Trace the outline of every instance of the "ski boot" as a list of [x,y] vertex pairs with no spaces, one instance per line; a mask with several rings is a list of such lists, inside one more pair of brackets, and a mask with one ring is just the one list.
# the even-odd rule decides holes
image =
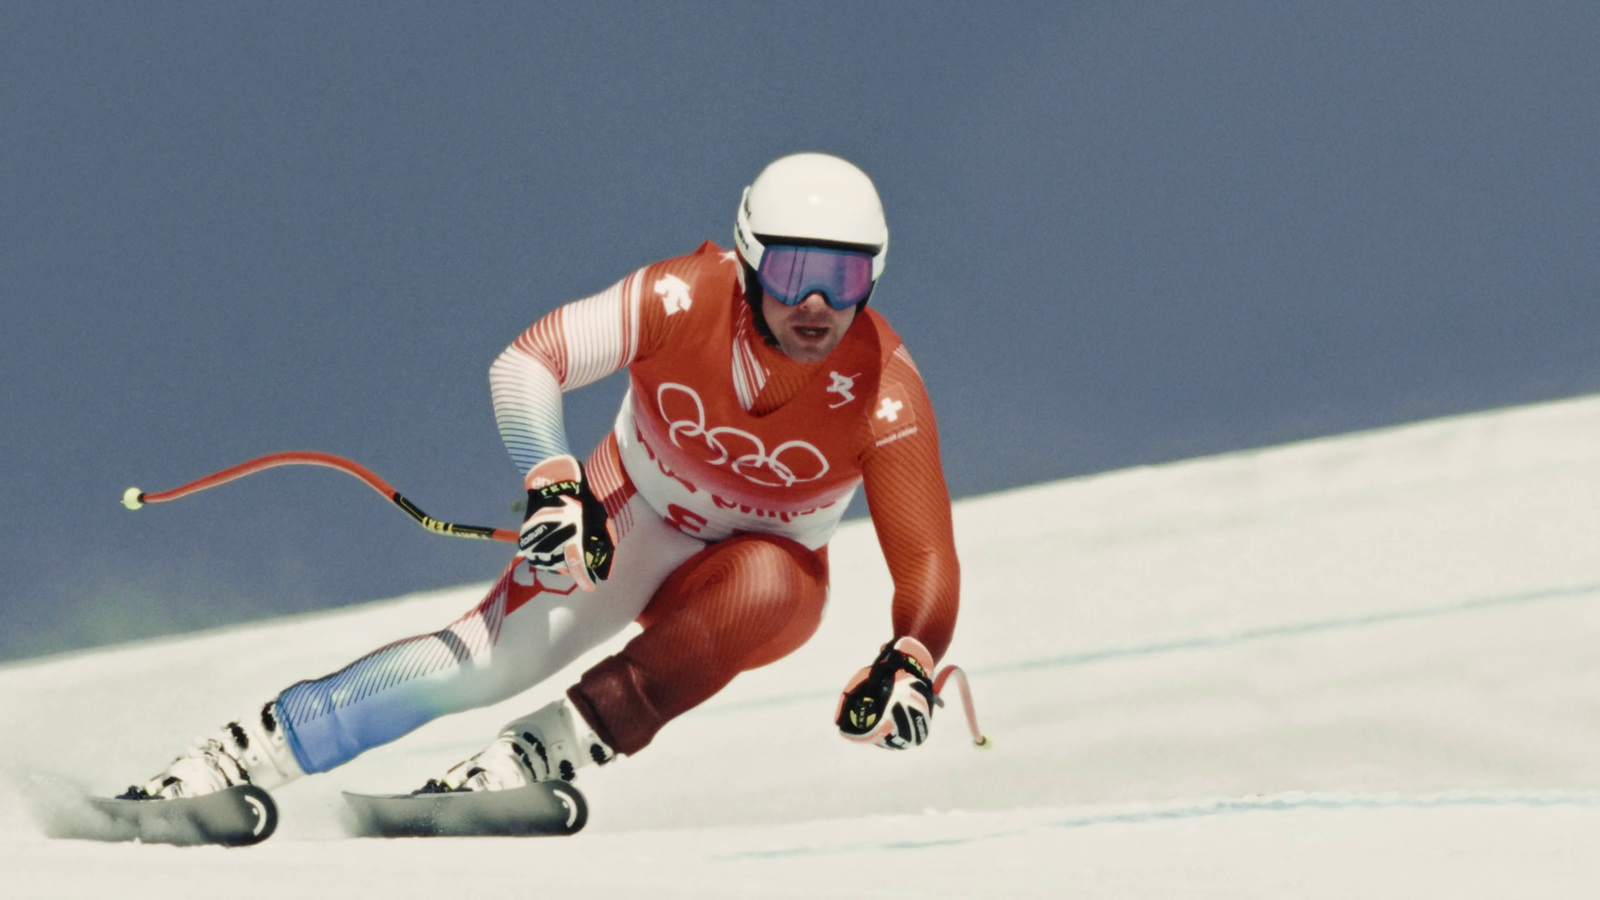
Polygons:
[[116,799],[173,799],[200,796],[244,784],[252,784],[263,789],[278,787],[304,774],[290,749],[278,719],[276,700],[263,704],[258,711],[226,724],[217,734],[201,740],[186,754],[179,757],[163,772],[144,784],[131,786]]
[[507,724],[500,735],[484,750],[449,769],[442,778],[429,780],[416,794],[462,791],[492,791],[512,789],[554,779],[572,782],[577,768],[592,763],[604,765],[617,757],[615,752],[600,739],[584,719],[565,699],[554,702],[527,716]]

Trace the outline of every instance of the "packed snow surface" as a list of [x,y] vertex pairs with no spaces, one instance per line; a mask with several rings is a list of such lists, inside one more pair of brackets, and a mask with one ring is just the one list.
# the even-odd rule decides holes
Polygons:
[[440,720],[339,770],[279,790],[281,829],[267,844],[243,850],[102,844],[44,838],[33,818],[37,798],[61,790],[113,792],[154,773],[196,736],[301,678],[318,676],[391,639],[441,627],[478,600],[486,584],[310,615],[0,667],[0,892],[9,897],[1087,897],[1595,897],[1600,884],[1600,459],[1600,398],[1586,398],[1049,484],[958,503],[955,522],[963,567],[963,609],[950,661],[968,670],[991,751],[974,750],[955,703],[937,715],[932,743],[904,754],[851,746],[830,725],[837,690],[888,636],[889,580],[869,524],[847,524],[833,544],[834,593],[821,632],[795,656],[741,678],[720,696],[672,724],[638,757],[579,774],[593,817],[573,839],[356,840],[345,836],[339,790],[406,791],[481,747],[504,722],[553,698],[585,664],[502,706]]

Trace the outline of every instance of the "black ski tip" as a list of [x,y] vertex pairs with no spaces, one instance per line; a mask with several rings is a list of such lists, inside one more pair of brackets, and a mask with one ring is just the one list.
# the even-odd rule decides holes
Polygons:
[[217,841],[227,846],[250,846],[261,842],[272,836],[278,826],[279,816],[275,802],[266,791],[254,785],[243,785],[230,789],[238,792],[239,798],[254,812],[255,824],[247,833],[242,831],[234,832],[231,839]]
[[570,835],[578,832],[587,824],[588,808],[585,796],[568,782],[556,781],[542,785],[548,793],[556,799],[561,805],[566,817],[559,826],[559,834]]

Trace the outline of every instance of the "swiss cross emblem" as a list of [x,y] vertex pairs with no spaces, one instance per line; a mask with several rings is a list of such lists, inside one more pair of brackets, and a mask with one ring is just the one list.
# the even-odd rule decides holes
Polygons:
[[898,383],[885,384],[881,389],[873,405],[871,414],[874,433],[880,437],[905,430],[916,424],[914,408],[910,404],[909,395],[905,387]]

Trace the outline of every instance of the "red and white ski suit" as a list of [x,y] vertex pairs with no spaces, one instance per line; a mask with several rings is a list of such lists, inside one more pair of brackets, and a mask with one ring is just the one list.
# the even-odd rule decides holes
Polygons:
[[897,335],[873,309],[862,310],[826,360],[800,364],[764,342],[753,326],[736,255],[705,242],[694,254],[646,266],[600,294],[557,308],[521,334],[490,368],[495,416],[510,452],[524,473],[549,456],[567,452],[561,394],[627,367],[631,384],[612,431],[588,457],[584,473],[620,532],[610,577],[590,593],[575,591],[573,581],[514,561],[481,605],[443,631],[394,643],[324,679],[294,686],[279,699],[306,771],[322,771],[443,713],[492,703],[532,686],[636,620],[645,628],[617,654],[592,667],[567,694],[602,738],[620,753],[638,752],[668,720],[711,697],[739,673],[786,656],[815,632],[827,594],[827,543],[857,488],[862,487],[894,583],[891,634],[917,638],[939,659],[950,643],[957,611],[959,578],[934,416],[921,378]]

